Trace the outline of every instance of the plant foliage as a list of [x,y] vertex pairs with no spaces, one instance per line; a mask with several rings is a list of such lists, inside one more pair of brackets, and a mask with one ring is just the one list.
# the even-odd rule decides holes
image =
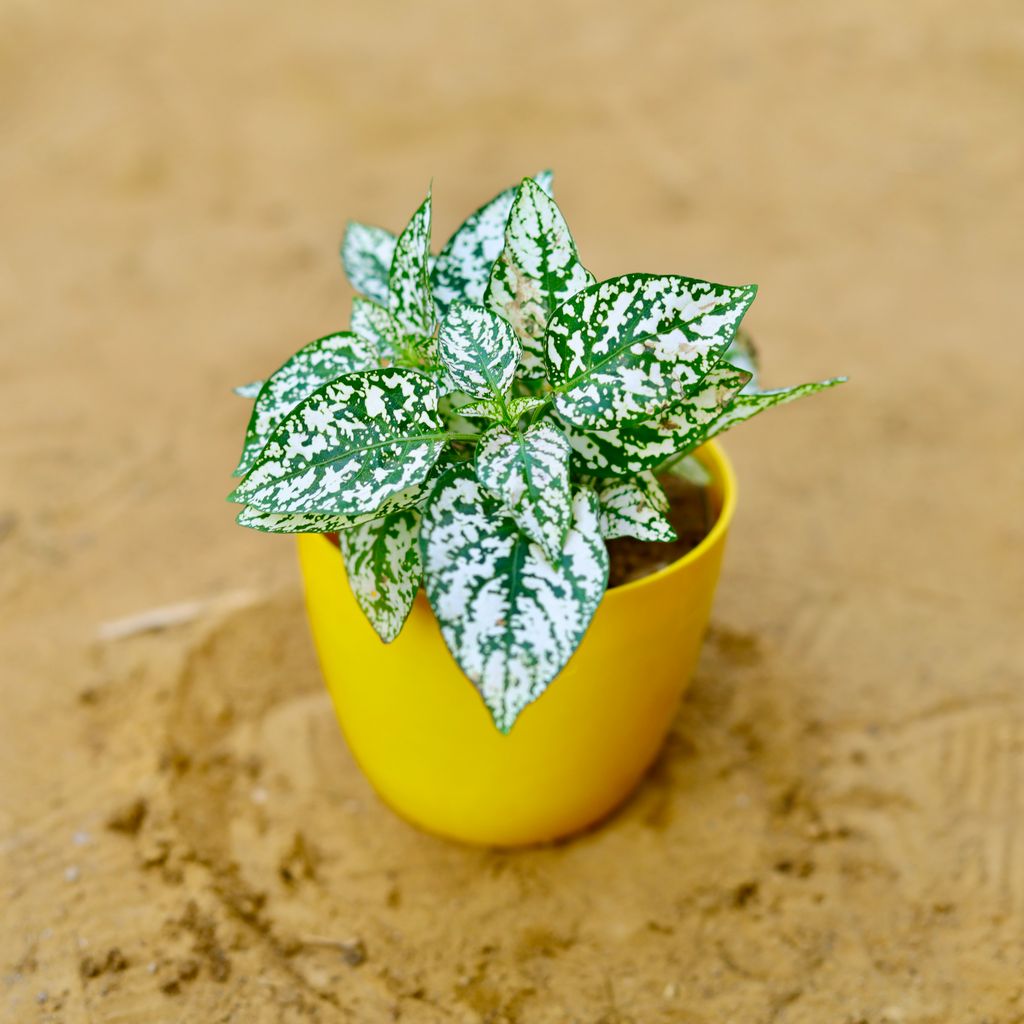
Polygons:
[[363,612],[385,643],[397,637],[421,588],[425,590],[450,651],[482,697],[498,728],[506,732],[563,668],[584,636],[607,585],[609,539],[628,536],[647,541],[675,540],[658,475],[671,465],[692,477],[702,469],[689,455],[712,437],[766,409],[835,385],[844,378],[760,391],[754,348],[739,326],[757,291],[754,285],[729,286],[675,275],[627,274],[598,282],[582,263],[545,172],[507,189],[469,216],[434,258],[431,251],[431,195],[427,195],[401,234],[350,222],[342,246],[343,265],[356,292],[349,328],[306,345],[267,378],[235,390],[254,401],[232,499],[243,504],[239,523],[272,533],[337,533],[350,585]]

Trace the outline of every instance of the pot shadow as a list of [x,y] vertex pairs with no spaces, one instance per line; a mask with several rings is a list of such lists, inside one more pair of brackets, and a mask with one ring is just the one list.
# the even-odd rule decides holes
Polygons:
[[[637,951],[669,941],[674,927],[653,909],[664,902],[660,879],[697,892],[735,850],[722,837],[760,835],[773,814],[774,790],[794,783],[778,759],[780,747],[794,747],[786,699],[762,683],[766,663],[756,639],[719,626],[711,629],[695,679],[661,753],[632,798],[600,824],[573,839],[518,851],[467,848],[420,832],[392,813],[373,793],[343,741],[317,667],[301,599],[291,595],[236,611],[191,652],[168,706],[164,762],[177,850],[171,860],[198,865],[218,908],[218,928],[238,927],[262,959],[262,969],[325,1006],[362,1007],[363,1020],[407,1000],[419,1001],[447,988],[448,998],[476,1008],[527,1005],[538,974],[576,963],[578,939],[595,919],[614,930],[628,920],[646,936]],[[725,882],[720,904],[755,906],[760,876],[753,866]],[[508,991],[489,979],[500,963],[518,980]],[[756,861],[747,841],[740,862]],[[448,922],[440,935],[436,926],[440,913]],[[679,856],[691,863],[680,875]],[[796,864],[800,851],[785,854]]]

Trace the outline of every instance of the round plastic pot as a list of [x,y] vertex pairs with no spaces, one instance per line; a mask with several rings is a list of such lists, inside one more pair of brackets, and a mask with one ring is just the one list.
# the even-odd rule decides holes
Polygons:
[[541,697],[523,711],[508,736],[497,731],[481,699],[447,649],[422,590],[398,639],[385,646],[365,619],[349,589],[339,549],[322,535],[304,535],[297,538],[308,611],[321,666],[340,724],[356,760],[379,795],[405,819],[433,833],[473,844],[515,846],[554,840],[586,828],[606,816],[631,793],[659,751],[696,664],[709,615],[736,496],[735,478],[726,456],[712,442],[696,453],[712,477],[711,498],[718,517],[700,545],[666,568],[606,593],[577,652]]

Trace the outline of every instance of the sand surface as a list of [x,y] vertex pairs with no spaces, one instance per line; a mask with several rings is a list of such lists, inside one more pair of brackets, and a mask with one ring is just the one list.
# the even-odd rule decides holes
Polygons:
[[[1024,1020],[1024,426],[1021,282],[1024,275],[1024,22],[1018,2],[684,3],[391,4],[5,0],[0,7],[0,399],[0,1018],[5,1022],[442,1022],[760,1024],[1004,1024]],[[268,372],[298,345],[347,323],[350,295],[334,255],[346,216],[400,227],[433,177],[439,238],[498,188],[546,165],[557,169],[556,188],[587,263],[600,276],[647,268],[762,286],[749,318],[773,385],[847,372],[852,384],[739,429],[726,442],[741,475],[741,502],[704,658],[661,761],[636,796],[605,828],[565,846],[513,854],[466,850],[417,833],[378,804],[341,741],[312,658],[290,542],[237,529],[224,499],[248,409],[228,388]],[[124,636],[109,623],[167,607],[167,629]]]

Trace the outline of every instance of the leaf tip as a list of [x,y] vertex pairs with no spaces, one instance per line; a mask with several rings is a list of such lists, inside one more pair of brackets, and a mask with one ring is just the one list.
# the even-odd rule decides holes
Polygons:
[[491,713],[496,729],[504,736],[508,736],[513,728],[518,717],[518,713],[509,715],[507,712],[499,713],[492,710]]
[[547,197],[547,194],[541,185],[532,177],[526,176],[521,180],[519,188],[521,190],[525,189],[527,192],[542,193]]

